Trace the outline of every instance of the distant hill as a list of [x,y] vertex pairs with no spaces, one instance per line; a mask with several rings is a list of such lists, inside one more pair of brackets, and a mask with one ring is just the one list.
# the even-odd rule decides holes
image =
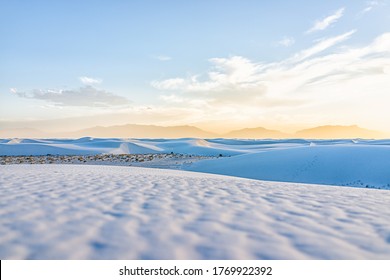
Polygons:
[[271,138],[275,139],[284,138],[291,138],[291,135],[275,130],[270,130],[262,127],[259,127],[255,128],[246,128],[239,130],[235,130],[223,135],[222,136],[222,137],[227,138],[243,138],[254,139]]
[[376,131],[366,129],[359,127],[355,125],[347,126],[337,126],[328,125],[324,126],[321,126],[303,130],[299,131],[295,133],[295,137],[300,138],[323,139],[328,139],[333,138],[331,139],[350,138],[368,138],[366,139],[375,138],[384,138],[385,136],[383,133]]
[[225,134],[218,134],[206,131],[196,127],[187,125],[179,126],[166,126],[148,125],[126,124],[127,125],[105,126],[98,126],[76,131],[64,133],[50,133],[32,128],[0,128],[0,138],[78,138],[86,136],[108,138],[114,137],[121,138],[230,138],[253,139],[260,139],[269,138],[276,139],[295,138],[318,139],[338,139],[342,138],[346,139],[351,138],[382,139],[389,136],[381,132],[370,130],[353,125],[347,126],[327,125],[301,130],[293,134],[286,133],[276,130],[272,130],[262,127],[235,130]]
[[63,136],[70,137],[81,137],[86,136],[97,137],[101,137],[140,138],[183,138],[187,137],[210,138],[214,138],[218,136],[216,134],[205,131],[193,126],[169,126],[167,127],[151,125],[147,125],[125,124],[127,125],[111,126],[106,127],[98,126],[69,133]]

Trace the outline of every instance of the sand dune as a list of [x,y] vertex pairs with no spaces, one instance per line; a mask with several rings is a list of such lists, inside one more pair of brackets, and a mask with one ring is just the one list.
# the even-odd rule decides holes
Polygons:
[[250,153],[229,158],[222,158],[207,160],[195,163],[187,168],[188,170],[257,179],[275,181],[309,183],[374,188],[390,189],[390,150],[390,146],[384,145],[374,145],[344,144],[338,145],[332,144],[322,145],[321,144],[298,147],[293,147],[282,149],[270,149],[255,153]]
[[[278,181],[351,186],[390,189],[390,140],[363,140],[359,139],[317,140],[294,139],[276,140],[204,139],[183,138],[179,139],[137,139],[97,138],[85,137],[78,139],[5,139],[0,141],[0,155],[82,155],[105,154],[180,154],[218,157],[217,159],[203,160],[183,165],[183,169],[194,171],[221,174],[256,179]],[[150,162],[149,167],[155,167]],[[163,166],[169,169],[169,164]]]

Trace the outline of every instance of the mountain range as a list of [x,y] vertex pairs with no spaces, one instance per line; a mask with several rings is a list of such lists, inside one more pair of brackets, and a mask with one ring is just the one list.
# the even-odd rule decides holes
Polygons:
[[371,139],[386,138],[386,135],[382,132],[370,130],[354,125],[348,126],[327,125],[301,130],[291,134],[286,133],[276,130],[272,130],[261,127],[236,130],[223,134],[218,134],[206,131],[196,127],[187,125],[181,126],[166,126],[127,124],[126,125],[106,126],[97,126],[72,132],[51,134],[31,128],[9,129],[0,129],[0,138],[12,138],[16,137],[25,138],[74,138],[87,136],[94,137],[108,137],[131,138],[229,138],[255,139],[270,138],[276,139],[287,138],[335,139],[350,138],[364,138]]

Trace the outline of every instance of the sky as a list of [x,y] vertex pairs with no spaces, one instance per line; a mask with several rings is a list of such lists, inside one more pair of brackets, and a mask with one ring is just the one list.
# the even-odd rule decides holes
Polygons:
[[170,125],[194,125],[209,131],[222,132],[247,127],[264,127],[290,132],[305,128],[323,125],[354,125],[390,133],[390,16],[390,1],[314,1],[204,0],[175,1],[171,0],[47,1],[0,0],[0,128],[30,127],[48,131],[70,131],[98,125],[143,124]]

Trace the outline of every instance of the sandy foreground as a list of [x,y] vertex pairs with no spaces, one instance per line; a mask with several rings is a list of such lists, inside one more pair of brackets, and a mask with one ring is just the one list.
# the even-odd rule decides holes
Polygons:
[[75,165],[0,165],[0,259],[7,259],[390,259],[390,192],[381,190],[259,181],[216,175],[175,170],[153,169],[134,167]]

